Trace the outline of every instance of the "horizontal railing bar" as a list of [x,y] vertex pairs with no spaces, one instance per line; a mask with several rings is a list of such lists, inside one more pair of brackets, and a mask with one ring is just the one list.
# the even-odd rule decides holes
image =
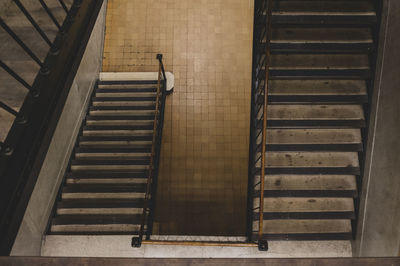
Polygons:
[[49,16],[51,20],[52,20],[58,29],[62,28],[61,27],[54,15],[51,11],[47,5],[44,1],[45,0],[39,0],[39,1],[46,12]]
[[0,59],[0,67],[1,67],[9,74],[13,77],[19,82],[26,88],[29,90],[33,89],[32,88],[27,82],[14,71],[9,67],[2,61]]
[[0,26],[14,39],[29,56],[41,67],[44,67],[43,63],[41,61],[32,51],[15,33],[11,28],[9,28],[7,24],[0,18]]
[[21,0],[14,0],[15,3],[21,11],[30,22],[32,25],[41,36],[48,45],[51,46],[52,44],[50,40],[46,34],[44,32],[33,18],[20,1]]
[[19,113],[12,108],[6,104],[4,102],[0,101],[0,108],[1,108],[13,115],[15,116],[19,115],[17,114]]

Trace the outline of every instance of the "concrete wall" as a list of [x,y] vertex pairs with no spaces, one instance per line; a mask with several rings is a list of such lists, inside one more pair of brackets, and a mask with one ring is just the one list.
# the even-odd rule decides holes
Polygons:
[[368,145],[368,154],[369,160],[367,161],[363,187],[357,238],[353,246],[354,256],[398,256],[400,248],[400,145],[399,137],[400,133],[400,17],[400,0],[384,0],[384,9],[377,74],[373,107],[372,113],[373,117],[370,130],[370,139]]
[[84,117],[89,101],[92,90],[101,70],[104,38],[105,26],[106,0],[98,18],[76,77],[73,84],[65,106],[40,173],[38,180],[33,192],[26,212],[16,240],[12,250],[11,255],[16,256],[39,256],[41,252],[41,244],[43,235],[45,232],[49,217],[65,171],[68,165],[69,158],[74,146],[81,122]]

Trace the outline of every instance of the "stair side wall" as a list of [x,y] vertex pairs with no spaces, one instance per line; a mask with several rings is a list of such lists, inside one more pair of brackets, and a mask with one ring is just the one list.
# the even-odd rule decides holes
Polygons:
[[43,165],[26,211],[11,253],[12,256],[40,256],[42,239],[45,232],[51,211],[71,155],[82,121],[85,117],[91,94],[101,71],[105,28],[105,18],[107,1],[105,1],[100,12],[82,60],[68,97]]
[[400,78],[399,74],[400,68],[400,34],[400,19],[398,15],[400,11],[400,1],[394,0],[384,0],[384,6],[382,20],[380,47],[378,57],[377,72],[374,91],[372,112],[369,133],[370,137],[367,148],[367,158],[361,200],[357,234],[356,239],[353,244],[353,256],[373,257],[397,256],[400,249],[400,164],[399,156],[400,150],[399,134],[400,130],[400,107],[399,103],[400,95]]

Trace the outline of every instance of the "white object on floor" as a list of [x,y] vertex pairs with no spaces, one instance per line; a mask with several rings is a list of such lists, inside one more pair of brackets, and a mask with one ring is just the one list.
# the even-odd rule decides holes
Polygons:
[[[101,72],[100,75],[100,80],[103,81],[125,81],[146,80],[158,80],[158,72]],[[171,91],[174,87],[174,74],[170,72],[166,72],[167,82],[167,91]]]

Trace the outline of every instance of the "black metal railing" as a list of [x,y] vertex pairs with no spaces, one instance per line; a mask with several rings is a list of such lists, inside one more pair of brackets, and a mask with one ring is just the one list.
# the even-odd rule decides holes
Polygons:
[[15,119],[5,139],[0,144],[0,255],[9,255],[46,154],[70,89],[101,7],[104,0],[75,0],[71,5],[62,0],[58,0],[58,9],[66,11],[61,21],[60,16],[56,16],[53,7],[49,7],[47,0],[40,0],[29,5],[45,11],[45,15],[51,20],[58,32],[53,41],[27,8],[18,0],[13,0],[14,3],[30,23],[32,31],[36,31],[49,47],[47,55],[44,59],[40,58],[21,36],[10,27],[4,18],[0,18],[0,26],[40,69],[31,85],[26,81],[17,70],[0,58],[0,67],[14,79],[27,89],[27,94],[18,112],[4,101],[0,101],[0,108],[15,116]]
[[165,105],[167,92],[167,79],[162,59],[163,55],[158,53],[157,58],[159,64],[157,90],[153,128],[152,147],[147,181],[145,198],[143,208],[141,223],[138,237],[133,237],[132,242],[132,247],[139,247],[141,246],[144,235],[146,235],[146,240],[149,240],[152,233],[152,229],[154,218],[156,192],[160,158],[164,120]]
[[[255,0],[253,44],[253,60],[251,106],[250,131],[249,165],[248,190],[247,235],[249,242],[258,242],[260,251],[268,249],[267,242],[263,240],[263,209],[264,201],[264,181],[266,161],[267,122],[268,89],[270,54],[271,23],[273,0]],[[258,228],[253,227],[254,214],[258,212]],[[254,199],[256,195],[259,199],[258,206],[254,207]]]

